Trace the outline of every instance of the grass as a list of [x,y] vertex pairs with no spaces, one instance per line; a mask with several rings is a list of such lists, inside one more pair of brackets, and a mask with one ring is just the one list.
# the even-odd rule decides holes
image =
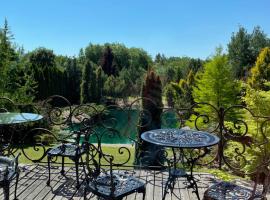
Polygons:
[[[45,146],[45,149],[42,149],[44,148],[40,146],[36,147],[36,151],[33,147],[27,146],[29,147],[24,147],[23,149],[27,157],[23,154],[21,149],[17,151],[22,153],[21,156],[19,158],[19,163],[22,164],[33,164],[33,162],[27,158],[28,157],[32,159],[37,159],[41,158],[44,153],[44,150],[46,151],[51,146]],[[123,149],[123,154],[121,154],[119,153],[119,149],[120,145],[104,145],[106,146],[102,147],[103,153],[112,155],[113,157],[114,155],[114,163],[122,163],[127,160],[128,160],[128,155],[127,151]],[[132,147],[130,146],[129,148],[131,156],[129,160],[125,165],[131,165],[133,164],[135,152],[134,147]],[[46,156],[40,161],[43,162],[47,162],[47,158]],[[58,157],[56,161],[60,163],[61,162],[61,158]],[[66,158],[66,161],[72,163],[73,161],[69,160],[71,159]],[[102,164],[107,164],[103,159]],[[16,152],[15,155],[17,154]]]

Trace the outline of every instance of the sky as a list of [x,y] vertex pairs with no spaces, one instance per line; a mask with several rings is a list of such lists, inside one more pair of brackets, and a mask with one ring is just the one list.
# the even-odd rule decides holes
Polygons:
[[85,47],[90,43],[96,44],[111,43],[115,42],[124,44],[128,47],[144,48],[153,58],[158,53],[162,53],[166,56],[186,56],[205,59],[213,54],[217,46],[222,45],[225,50],[233,32],[237,32],[241,25],[251,33],[255,26],[260,26],[265,33],[270,37],[270,0],[42,0],[0,0],[0,26],[3,27],[4,19],[7,19],[12,32],[14,35],[14,40],[18,45],[23,46],[27,52],[39,47],[45,47],[51,49],[57,54],[72,56],[78,55],[80,49]]

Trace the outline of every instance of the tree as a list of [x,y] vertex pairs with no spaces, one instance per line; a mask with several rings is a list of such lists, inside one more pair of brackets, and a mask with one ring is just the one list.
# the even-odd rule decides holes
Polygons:
[[113,65],[114,67],[115,65],[117,74],[123,69],[131,67],[130,66],[130,58],[129,49],[122,44],[112,43],[114,44],[110,44],[111,49],[114,56],[113,63]]
[[257,58],[259,55],[262,49],[268,46],[270,46],[270,39],[266,37],[268,36],[261,30],[262,29],[258,26],[254,28],[250,38],[250,47],[252,54],[252,58],[253,62],[252,63],[254,64],[256,62]]
[[262,29],[258,26],[253,29],[253,31],[251,34],[247,33],[246,29],[242,27],[240,27],[238,32],[237,33],[232,35],[230,43],[228,45],[228,53],[230,63],[232,64],[235,75],[238,78],[246,78],[247,74],[247,73],[251,67],[255,64],[257,57],[259,54],[262,48],[266,47],[270,45],[270,39],[266,37],[268,36],[261,30]]
[[101,59],[101,66],[105,74],[109,75],[108,76],[112,75],[116,75],[116,68],[113,64],[114,56],[112,52],[112,48],[111,50],[110,46],[106,46]]
[[96,64],[98,65],[100,64],[100,60],[102,56],[104,50],[104,46],[103,45],[95,44],[97,45],[91,44],[90,44],[85,48],[84,52],[82,49],[80,52],[80,60],[84,61],[85,60],[91,61]]
[[186,79],[179,79],[181,80],[177,83],[173,82],[170,82],[166,88],[165,92],[168,103],[170,105],[174,107],[181,108],[187,108],[193,104],[194,102],[194,100],[192,94],[193,87],[195,83],[195,79],[194,74],[192,70],[190,70]]
[[68,58],[66,65],[65,71],[66,75],[66,82],[63,82],[63,84],[65,84],[66,91],[66,95],[71,103],[76,103],[77,105],[80,101],[80,91],[81,75],[81,71],[79,67],[78,66],[77,59],[75,58]]
[[[153,129],[157,129],[161,128],[161,115],[163,107],[162,100],[162,87],[160,79],[153,71],[148,71],[145,81],[142,88],[142,109],[144,113],[140,115],[138,130],[138,139],[140,142],[136,149],[136,158],[141,160],[144,164],[151,166],[159,166],[162,161],[160,156],[163,150],[158,146],[141,140],[141,134],[146,131],[152,130]],[[138,165],[138,160],[136,160],[136,161]]]
[[37,82],[37,90],[36,99],[40,100],[45,99],[50,96],[56,94],[63,95],[60,91],[62,80],[63,72],[56,68],[55,61],[56,56],[55,55],[52,50],[51,50],[44,48],[39,48],[30,53],[29,58],[29,62],[33,71],[35,81]]
[[84,66],[82,75],[81,90],[81,103],[86,103],[93,102],[94,100],[94,96],[93,92],[95,92],[96,77],[93,71],[92,63],[89,61],[88,60]]
[[99,103],[101,102],[102,96],[103,94],[102,93],[104,85],[104,75],[102,70],[101,67],[98,67],[96,71],[96,102]]
[[231,39],[230,43],[228,45],[228,56],[230,63],[233,67],[233,70],[235,77],[240,78],[244,77],[246,72],[253,63],[252,62],[252,52],[250,48],[250,36],[247,32],[245,28],[241,27],[240,27],[237,33],[233,33]]
[[251,70],[251,76],[248,80],[248,82],[251,87],[255,89],[265,90],[269,90],[269,85],[268,87],[265,83],[270,81],[270,49],[269,47],[265,47],[261,52],[258,57],[255,65]]
[[[203,70],[196,80],[196,87],[193,87],[192,95],[196,103],[197,102],[205,102],[213,105],[218,108],[222,107],[226,108],[230,106],[238,103],[238,95],[240,90],[238,82],[234,80],[232,75],[231,68],[228,62],[227,56],[221,53],[222,51],[221,49],[217,49],[216,53],[209,62],[206,63]],[[211,113],[208,106],[202,106],[201,112],[202,111],[206,113]]]

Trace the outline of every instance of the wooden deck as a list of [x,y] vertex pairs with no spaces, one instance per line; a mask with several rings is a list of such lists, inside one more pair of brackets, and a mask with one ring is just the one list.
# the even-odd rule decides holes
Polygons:
[[[48,171],[46,165],[28,165],[26,166],[21,166],[21,170],[17,193],[19,200],[48,200],[52,199],[57,200],[73,199],[78,200],[83,199],[83,192],[84,184],[81,184],[80,188],[77,190],[75,186],[75,171],[73,167],[66,167],[66,176],[61,176],[59,167],[53,167],[52,171],[51,182],[51,186],[47,186],[46,183],[48,176]],[[147,183],[146,200],[160,200],[162,196],[163,192],[164,185],[168,177],[168,172],[147,171],[143,170],[141,171],[130,171],[138,176]],[[192,193],[191,189],[186,189],[185,186],[186,182],[185,179],[179,178],[176,184],[176,188],[174,190],[175,196],[167,193],[166,199],[171,200],[176,199],[191,200],[196,199],[195,195]],[[213,184],[214,178],[212,175],[206,174],[196,174],[197,178],[200,180],[198,184],[199,188],[200,195],[202,198],[204,192],[209,185]],[[142,199],[142,194],[134,194],[127,197],[126,199]],[[13,199],[14,191],[14,180],[11,186],[11,199]],[[88,194],[88,199],[97,199],[94,195]],[[1,191],[0,199],[4,199],[2,189]],[[83,173],[81,173],[81,181],[83,178]]]

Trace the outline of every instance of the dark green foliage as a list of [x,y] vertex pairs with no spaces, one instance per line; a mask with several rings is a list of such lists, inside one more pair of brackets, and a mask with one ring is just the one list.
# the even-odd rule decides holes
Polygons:
[[78,104],[80,101],[80,91],[81,75],[81,71],[79,67],[78,66],[77,59],[73,58],[74,59],[68,59],[68,60],[65,72],[66,76],[65,93],[65,95],[69,100],[72,104]]
[[91,102],[91,92],[90,88],[92,87],[90,81],[91,83],[91,78],[93,81],[93,69],[92,65],[88,60],[84,66],[82,75],[81,90],[81,103],[87,103]]
[[116,68],[113,64],[114,56],[112,52],[112,48],[111,50],[110,46],[106,46],[102,56],[101,59],[101,66],[105,74],[109,75],[108,76],[112,75],[116,75]]
[[158,53],[155,58],[155,63],[160,63],[158,64],[164,65],[166,60],[166,58],[164,54],[160,55],[162,54]]
[[102,99],[102,92],[104,83],[102,82],[104,82],[102,74],[103,71],[102,71],[101,67],[97,67],[99,68],[96,71],[96,98],[95,102],[98,103],[100,103]]
[[148,71],[145,81],[142,88],[142,114],[140,115],[138,131],[138,139],[141,143],[141,145],[138,145],[136,149],[136,159],[142,158],[142,162],[147,165],[152,166],[159,166],[162,161],[160,156],[162,151],[160,147],[141,140],[141,134],[146,131],[157,129],[161,128],[161,115],[163,107],[162,100],[162,87],[160,78],[152,71]]
[[237,33],[232,35],[230,43],[228,45],[228,56],[231,63],[236,77],[244,77],[247,70],[252,64],[252,53],[250,49],[250,36],[247,32],[245,28],[241,27],[240,27],[238,32]]
[[129,50],[128,48],[121,44],[106,44],[111,46],[112,52],[114,56],[113,62],[113,66],[117,67],[116,68],[117,73],[119,73],[122,69],[129,68],[130,66],[131,59],[130,55]]
[[32,78],[32,73],[27,67],[27,62],[23,58],[23,50],[19,48],[17,52],[12,42],[13,36],[8,25],[7,19],[6,21],[5,19],[4,26],[0,31],[0,96],[5,96],[10,98],[16,101],[24,103],[28,103],[32,102],[35,87],[35,83]]
[[80,59],[82,62],[80,63],[84,63],[85,60],[91,61],[96,64],[99,65],[101,60],[102,54],[103,56],[104,46],[102,45],[98,45],[90,44],[90,45],[86,47],[84,51],[82,49],[80,52]]
[[40,48],[30,53],[29,58],[29,62],[33,71],[34,75],[34,78],[37,83],[37,88],[36,99],[41,100],[45,99],[50,96],[56,94],[60,95],[64,95],[64,90],[63,86],[65,75],[61,70],[56,67],[55,60],[56,56],[54,54],[52,50],[49,50],[44,48]]
[[257,57],[262,48],[263,48],[270,45],[270,41],[267,37],[265,33],[259,28],[261,27],[255,27],[252,33],[252,34],[247,33],[246,29],[242,27],[240,27],[237,33],[233,33],[230,43],[228,45],[228,55],[229,61],[233,67],[234,74],[236,78],[246,78],[248,74],[248,70],[255,64]]
[[192,94],[193,87],[195,83],[195,79],[194,74],[192,70],[191,69],[186,79],[182,79],[177,83],[172,82],[166,85],[165,94],[167,100],[168,106],[179,108],[187,108],[193,104],[194,102],[194,100]]

